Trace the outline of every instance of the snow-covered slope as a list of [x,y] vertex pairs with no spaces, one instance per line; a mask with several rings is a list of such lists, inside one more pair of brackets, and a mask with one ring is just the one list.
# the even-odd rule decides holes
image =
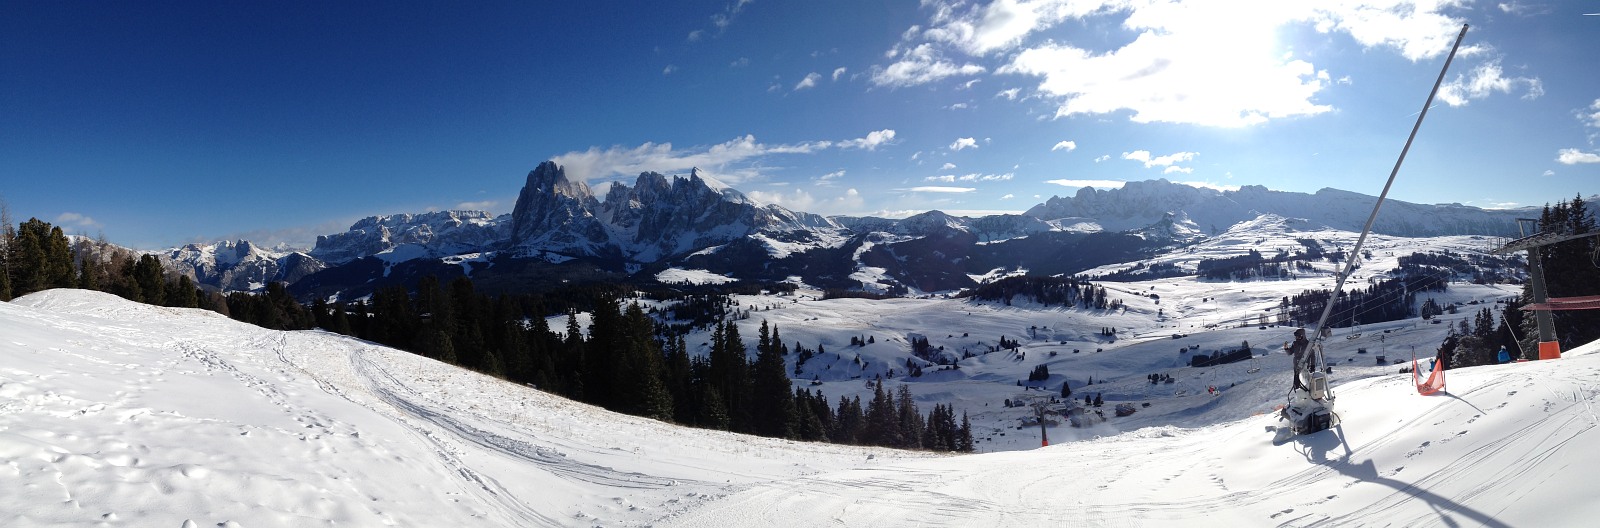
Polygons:
[[[1245,381],[1215,397],[1197,396],[1166,414],[1189,429],[1160,425],[1033,450],[950,457],[742,437],[618,415],[367,343],[319,332],[277,332],[246,326],[207,312],[151,307],[92,292],[53,289],[0,306],[0,525],[119,524],[146,526],[464,525],[915,526],[1164,525],[1388,525],[1577,526],[1600,513],[1590,474],[1600,463],[1595,401],[1600,395],[1600,355],[1585,347],[1556,360],[1451,371],[1446,395],[1421,397],[1392,369],[1340,367],[1338,390],[1342,427],[1273,446],[1270,415],[1250,416],[1282,396],[1267,380]],[[899,300],[900,306],[877,310],[877,335],[887,337],[892,314],[921,317],[930,325],[980,319],[1017,328],[1052,312],[1009,307],[950,313],[953,301]],[[1173,342],[1162,338],[1136,339],[1079,361],[1097,361],[1109,389],[1131,393],[1157,350]],[[958,384],[913,383],[921,403]],[[1246,328],[1185,338],[1224,341],[1259,330]],[[1010,430],[1023,449],[1036,431]],[[973,400],[957,410],[998,412]],[[830,301],[793,301],[823,311]],[[1047,345],[1030,341],[1028,353],[1043,355]],[[1051,432],[1059,442],[1071,430],[1062,425]],[[798,326],[783,326],[785,338],[802,333]]]
[[440,364],[414,355],[326,333],[267,331],[203,311],[152,307],[93,292],[53,289],[0,305],[0,487],[0,526],[112,523],[134,526],[284,526],[637,525],[690,508],[749,484],[928,455],[885,450],[789,442],[683,428],[616,414]]

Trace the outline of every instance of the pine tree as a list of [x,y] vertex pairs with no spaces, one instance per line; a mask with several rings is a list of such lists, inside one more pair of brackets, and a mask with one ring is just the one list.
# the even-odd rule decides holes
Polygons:
[[32,218],[20,225],[14,238],[8,245],[8,255],[7,262],[11,269],[11,287],[13,296],[18,297],[48,288],[50,275],[43,246],[48,232],[48,225],[35,218]]
[[830,432],[829,438],[833,443],[859,445],[865,444],[864,438],[865,416],[859,397],[848,398],[841,395],[835,415],[834,427]]
[[963,452],[973,452],[975,448],[970,421],[964,411],[959,433],[958,446],[957,450]]
[[142,295],[136,300],[143,303],[160,305],[166,301],[166,282],[164,276],[164,269],[157,257],[153,255],[147,254],[141,256],[135,266],[133,277]]
[[671,396],[663,382],[663,353],[652,337],[654,331],[653,324],[637,304],[630,304],[622,318],[619,344],[621,348],[618,385],[623,392],[620,411],[661,420],[670,420],[673,416],[673,405]]
[[13,299],[12,272],[12,251],[15,247],[16,231],[13,227],[9,207],[4,200],[0,198],[0,302],[8,302]]
[[687,345],[686,336],[678,335],[667,352],[663,378],[667,389],[674,402],[674,421],[687,424],[693,424],[693,404],[691,400],[692,364],[687,352]]
[[167,284],[167,296],[165,300],[165,306],[187,308],[196,308],[199,304],[197,289],[192,280],[186,275],[179,275],[178,280],[173,284]]
[[882,383],[875,384],[873,397],[865,409],[864,423],[860,440],[863,445],[894,446],[901,445],[897,409],[891,393],[885,391]]
[[73,265],[74,259],[70,248],[70,244],[59,226],[50,228],[44,249],[48,263],[48,277],[50,288],[74,288],[77,284],[77,275]]
[[587,347],[577,319],[577,313],[575,309],[569,309],[566,326],[565,337],[562,344],[560,358],[557,362],[557,366],[560,370],[563,378],[567,380],[565,395],[571,399],[582,400],[586,391],[584,385],[585,373],[588,363],[586,356]]
[[100,280],[100,264],[98,255],[88,248],[88,244],[81,244],[78,252],[79,272],[76,287],[87,290],[100,291],[102,287]]
[[747,350],[739,334],[737,325],[730,321],[720,325],[713,332],[710,359],[710,374],[711,382],[717,389],[727,410],[731,430],[737,432],[753,432],[751,421],[752,411],[749,407],[751,388]]
[[793,397],[792,383],[786,371],[780,347],[772,342],[767,322],[763,320],[758,333],[757,359],[752,372],[752,384],[753,396],[751,412],[755,422],[755,434],[780,438],[793,438],[799,418]]

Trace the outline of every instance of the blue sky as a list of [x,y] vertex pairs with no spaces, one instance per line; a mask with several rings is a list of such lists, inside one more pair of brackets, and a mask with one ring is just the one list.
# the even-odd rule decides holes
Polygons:
[[1377,195],[1463,22],[1472,27],[1390,195],[1398,200],[1497,207],[1537,205],[1596,193],[1600,166],[1600,15],[1600,2],[1347,1],[807,1],[739,0],[657,2],[11,2],[0,3],[0,193],[16,222],[35,216],[77,232],[147,249],[230,238],[304,246],[367,215],[465,208],[508,213],[528,171],[550,158],[595,186],[632,179],[645,170],[682,175],[695,166],[759,200],[822,214],[902,216],[931,209],[970,215],[1019,211],[1079,188],[1158,178],[1220,188],[1254,185],[1302,193],[1330,187]]

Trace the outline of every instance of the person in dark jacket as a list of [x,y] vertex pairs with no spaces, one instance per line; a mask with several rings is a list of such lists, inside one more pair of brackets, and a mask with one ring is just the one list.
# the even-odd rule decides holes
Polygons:
[[1295,340],[1291,343],[1285,343],[1284,350],[1292,356],[1292,369],[1293,377],[1291,390],[1310,390],[1306,386],[1301,377],[1302,372],[1310,372],[1308,350],[1309,342],[1306,337],[1304,328],[1302,328],[1295,330],[1294,335]]

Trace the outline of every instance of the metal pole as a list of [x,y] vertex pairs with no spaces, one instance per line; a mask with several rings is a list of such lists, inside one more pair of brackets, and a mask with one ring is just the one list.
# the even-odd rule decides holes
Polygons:
[[[1317,337],[1313,344],[1321,341],[1321,330],[1326,323],[1344,283],[1351,272],[1378,213],[1433,101],[1468,29],[1470,25],[1464,24],[1426,101],[1375,205],[1365,224],[1351,255],[1348,256],[1344,270],[1339,275],[1333,292],[1318,322]],[[1317,360],[1319,364],[1324,362],[1319,352]]]
[[[1529,271],[1533,301],[1536,305],[1545,303],[1548,299],[1542,266],[1542,259],[1540,247],[1536,246],[1527,249],[1529,261]],[[1556,340],[1553,328],[1553,318],[1551,310],[1534,310],[1539,342],[1550,342]]]

